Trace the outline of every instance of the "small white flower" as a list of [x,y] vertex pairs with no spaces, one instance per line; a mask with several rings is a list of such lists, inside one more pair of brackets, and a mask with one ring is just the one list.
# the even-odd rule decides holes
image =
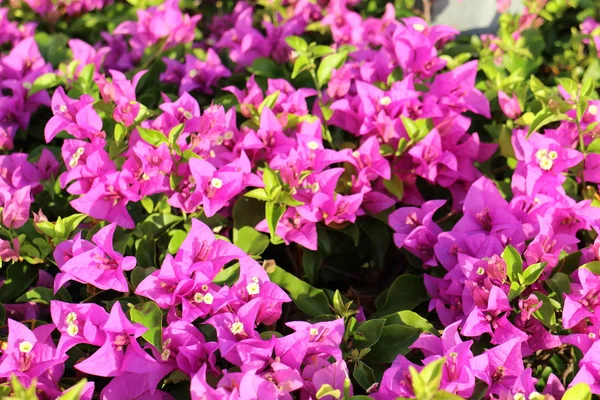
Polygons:
[[33,348],[33,344],[28,341],[24,341],[19,344],[19,351],[23,353],[30,353]]
[[74,336],[79,332],[79,330],[78,326],[74,324],[70,324],[67,329],[67,333],[68,335],[73,337]]
[[310,141],[307,143],[307,147],[311,150],[316,150],[319,146],[317,142],[315,141]]
[[260,287],[258,283],[252,282],[248,284],[246,288],[250,296],[251,295],[255,295],[260,293]]
[[212,294],[208,293],[204,295],[204,303],[208,305],[211,305],[213,302],[214,298]]
[[388,96],[384,96],[379,100],[379,104],[382,106],[386,106],[390,104],[391,104],[392,99]]
[[74,312],[69,312],[66,317],[65,319],[65,323],[70,324],[68,325],[72,324],[77,321],[77,314]]
[[231,333],[235,335],[240,334],[244,332],[244,328],[242,323],[238,321],[237,321],[233,323],[230,328]]
[[195,293],[194,298],[194,302],[198,303],[202,303],[204,301],[204,297],[205,297],[203,293]]
[[223,183],[221,179],[217,178],[212,178],[210,183],[212,187],[217,188],[215,189],[219,189],[222,187]]

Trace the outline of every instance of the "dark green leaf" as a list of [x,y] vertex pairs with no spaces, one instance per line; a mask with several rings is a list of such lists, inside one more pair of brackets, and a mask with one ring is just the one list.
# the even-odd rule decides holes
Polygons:
[[398,355],[406,355],[410,350],[408,346],[412,345],[419,335],[421,331],[415,328],[401,325],[384,326],[381,336],[375,345],[371,347],[371,351],[362,359],[368,363],[392,363]]
[[27,290],[38,278],[38,271],[37,267],[25,264],[12,264],[7,268],[6,275],[6,279],[3,284],[0,291],[0,303],[10,303]]
[[410,310],[429,298],[426,291],[422,277],[411,275],[400,275],[392,284],[387,294],[385,304],[372,316],[375,318],[381,317],[404,310]]
[[[369,389],[376,381],[376,379],[372,369],[363,362],[361,361],[357,361],[353,371],[353,376],[362,388],[365,390]],[[359,396],[355,396],[350,399],[354,399]],[[365,398],[369,398],[365,396]]]
[[288,292],[297,307],[310,316],[317,316],[330,313],[328,297],[323,290],[318,289],[303,281],[279,267],[275,266],[274,271],[269,274],[271,281],[278,285]]
[[383,330],[386,321],[383,319],[371,319],[360,324],[354,333],[353,340],[355,346],[358,350],[373,346],[379,339]]

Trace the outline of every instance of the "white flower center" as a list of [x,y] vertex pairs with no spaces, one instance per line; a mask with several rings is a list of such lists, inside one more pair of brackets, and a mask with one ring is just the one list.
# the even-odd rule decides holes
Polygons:
[[167,362],[170,357],[171,353],[170,349],[166,348],[162,351],[161,356],[161,360]]
[[249,294],[250,295],[254,295],[259,294],[260,290],[260,287],[258,283],[252,282],[248,284],[246,288]]
[[221,179],[217,178],[212,178],[210,183],[212,187],[217,188],[215,189],[219,189],[222,187],[223,183]]
[[74,324],[70,324],[67,329],[67,332],[69,336],[76,336],[79,331],[79,330],[78,326]]
[[382,106],[386,106],[390,104],[392,100],[391,99],[389,96],[384,96],[379,100],[379,104]]
[[421,24],[417,23],[413,25],[413,29],[415,29],[417,31],[421,32],[425,30],[425,26]]
[[588,109],[588,111],[590,114],[595,116],[596,115],[598,111],[598,107],[595,105],[590,105]]
[[202,303],[204,300],[204,294],[202,293],[195,293],[194,298],[194,302],[198,303]]
[[307,143],[307,147],[311,150],[315,150],[319,147],[317,142],[315,141],[311,141]]
[[70,324],[68,325],[72,324],[77,321],[77,314],[74,312],[69,312],[66,317],[65,319],[65,323]]
[[212,294],[208,293],[204,295],[204,303],[208,305],[211,305],[213,302],[214,298]]
[[63,113],[67,112],[67,106],[63,104],[63,106],[62,104],[59,108],[59,111]]
[[24,341],[19,344],[19,351],[23,353],[30,353],[33,348],[33,344],[28,341]]
[[235,335],[240,334],[244,332],[244,328],[242,323],[238,321],[237,321],[233,323],[230,328],[231,333]]

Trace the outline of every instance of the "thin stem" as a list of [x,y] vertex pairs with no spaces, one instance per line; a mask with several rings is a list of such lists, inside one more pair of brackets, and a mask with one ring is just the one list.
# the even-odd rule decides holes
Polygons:
[[428,23],[426,24],[431,24],[431,9],[433,1],[434,0],[423,0],[423,19]]

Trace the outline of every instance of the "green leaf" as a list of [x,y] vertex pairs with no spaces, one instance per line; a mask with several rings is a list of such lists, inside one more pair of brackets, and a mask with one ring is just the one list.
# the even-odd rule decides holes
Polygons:
[[264,234],[249,226],[245,226],[240,229],[234,231],[233,240],[233,244],[241,249],[249,255],[257,256],[263,253],[269,245],[269,238]]
[[318,251],[312,251],[308,249],[303,249],[302,260],[303,268],[305,276],[309,283],[314,284],[317,280],[319,275],[319,271],[322,263],[323,258],[322,254]]
[[353,343],[358,350],[373,346],[379,339],[383,330],[385,323],[385,319],[370,319],[360,324],[353,334]]
[[240,268],[239,262],[229,267],[223,269],[217,274],[213,280],[215,284],[232,286],[239,278],[239,274]]
[[523,264],[521,256],[519,252],[511,245],[507,245],[503,252],[501,256],[505,262],[507,269],[507,274],[512,282],[516,282],[519,280],[519,276],[523,271]]
[[302,54],[301,55],[297,57],[294,63],[293,70],[291,75],[291,79],[295,79],[300,73],[308,69],[311,65],[310,59],[306,55]]
[[433,396],[433,400],[463,400],[463,398],[461,397],[445,391],[437,391]]
[[564,120],[568,118],[565,114],[556,114],[551,111],[547,109],[544,109],[538,112],[530,125],[527,135],[527,139],[533,133],[537,131],[544,126],[553,122]]
[[55,297],[54,290],[50,288],[38,287],[25,293],[16,299],[15,302],[19,303],[26,302],[32,302],[49,305],[51,300],[58,299],[67,302],[71,300],[71,296],[65,288],[61,288],[57,293]]
[[384,186],[388,192],[395,196],[398,201],[402,200],[404,192],[404,184],[402,180],[395,174],[393,174],[390,180],[383,180]]
[[245,194],[245,197],[253,198],[258,200],[265,201],[269,201],[270,197],[268,196],[266,191],[262,188],[259,188],[251,190]]
[[277,198],[277,202],[281,203],[285,205],[293,207],[297,207],[304,204],[304,203],[293,198],[288,192],[282,191]]
[[322,59],[317,71],[317,80],[320,86],[321,87],[325,86],[330,80],[333,69],[339,69],[345,62],[348,56],[348,52],[342,52],[330,55]]
[[187,236],[187,232],[183,230],[179,229],[175,230],[173,230],[168,233],[171,237],[171,238],[169,242],[167,250],[170,254],[174,254],[178,251],[181,246],[181,245]]
[[366,362],[379,364],[384,363],[392,363],[398,355],[406,355],[410,350],[409,348],[419,336],[421,332],[419,329],[411,327],[399,325],[384,326],[381,336],[378,341],[371,347],[371,351],[362,359]]
[[263,181],[265,185],[265,191],[267,195],[270,200],[276,200],[281,190],[282,185],[280,180],[276,173],[271,169],[269,167],[265,167],[263,174]]
[[385,256],[388,250],[390,237],[388,225],[380,220],[373,218],[360,218],[358,221],[358,225],[367,235],[370,239],[373,259],[378,267],[383,268]]
[[386,299],[383,305],[377,312],[373,314],[373,318],[379,318],[403,310],[411,310],[424,301],[428,300],[428,296],[424,285],[422,277],[414,275],[400,275],[392,284],[386,296]]
[[30,90],[29,91],[28,96],[32,96],[34,94],[43,90],[46,90],[58,86],[63,82],[63,78],[54,73],[47,73],[40,76],[33,82]]
[[272,109],[274,106],[280,94],[280,93],[279,89],[273,93],[267,96],[260,104],[258,108],[258,112],[260,115],[265,107]]
[[401,120],[406,131],[410,139],[416,140],[419,136],[419,128],[415,122],[409,118],[405,117],[406,116],[401,116]]
[[280,333],[276,331],[266,331],[260,333],[260,337],[264,340],[270,340],[274,335],[276,338],[280,338],[284,336]]
[[579,266],[579,262],[582,255],[581,251],[577,251],[566,256],[560,259],[557,265],[552,272],[554,274],[561,272],[567,275],[569,275],[576,270]]
[[510,287],[508,297],[509,300],[512,300],[518,296],[524,291],[525,287],[521,285],[518,281],[514,281],[510,283]]
[[248,68],[248,70],[258,76],[264,76],[262,77],[272,78],[282,76],[282,70],[281,66],[277,64],[271,59],[262,57],[263,58],[258,58],[253,61],[252,66]]
[[64,229],[65,233],[63,237],[67,238],[71,236],[71,234],[79,225],[82,222],[88,217],[86,214],[74,214],[62,219],[63,226],[64,224]]
[[27,290],[38,278],[38,271],[37,267],[26,264],[20,264],[11,264],[6,271],[6,278],[0,291],[0,303],[10,303]]
[[336,51],[329,46],[320,45],[318,45],[311,49],[311,52],[313,56],[313,57],[318,58],[335,53],[335,52]]
[[145,234],[142,238],[137,240],[135,244],[136,251],[135,255],[138,265],[145,268],[152,267],[157,265],[156,258],[156,246],[154,238]]
[[[357,361],[353,371],[353,376],[362,388],[365,390],[369,389],[372,385],[376,383],[376,379],[373,370],[367,365],[361,361]],[[355,396],[350,399],[354,399],[359,396]],[[369,398],[365,396],[367,399]]]
[[116,123],[115,125],[114,132],[114,139],[118,142],[119,142],[123,141],[126,137],[127,133],[127,129],[124,125],[120,123]]
[[585,264],[580,267],[580,268],[584,268],[589,270],[590,271],[595,274],[600,275],[600,261],[594,261]]
[[304,52],[308,50],[308,45],[306,41],[301,37],[291,35],[293,36],[289,36],[285,37],[285,41],[290,47],[298,52]]
[[441,383],[443,366],[447,360],[443,357],[427,364],[421,371],[420,375],[426,387],[427,393],[433,393],[437,391]]
[[310,316],[317,316],[330,313],[328,297],[323,290],[318,289],[287,272],[278,266],[275,266],[274,271],[269,273],[270,280],[281,287],[288,292],[290,296],[298,308]]
[[154,267],[145,268],[138,266],[132,270],[131,275],[131,282],[134,288],[138,288],[137,287],[143,280],[149,276],[155,271],[158,269]]
[[267,202],[265,208],[265,214],[268,226],[269,227],[270,239],[273,244],[278,244],[281,240],[276,233],[276,229],[279,221],[285,212],[286,210],[286,206],[281,205],[270,202]]
[[542,302],[542,306],[538,310],[533,313],[534,317],[543,323],[546,327],[550,328],[554,328],[556,324],[556,317],[554,307],[553,307],[549,298],[543,294],[539,292],[535,292],[536,297]]
[[521,278],[522,278],[521,283],[525,286],[531,285],[537,281],[542,273],[547,263],[543,262],[544,263],[538,263],[530,265],[523,271]]
[[81,70],[79,75],[78,82],[85,88],[89,90],[91,83],[92,85],[95,70],[95,66],[92,62],[92,64],[85,65]]
[[556,81],[558,85],[562,86],[565,90],[572,98],[574,100],[578,98],[579,87],[577,83],[573,80],[569,78],[555,78]]
[[137,129],[142,139],[146,142],[156,147],[160,146],[160,144],[164,143],[168,144],[168,139],[162,132],[155,130],[151,129],[147,129],[140,126],[138,126]]
[[87,379],[83,378],[75,385],[63,392],[61,396],[56,399],[58,400],[79,400],[81,395],[81,393],[87,382]]
[[562,295],[570,293],[570,282],[569,278],[566,274],[562,273],[557,273],[549,279],[545,281],[545,282],[551,290],[553,292],[557,294],[557,298],[562,302],[564,296]]
[[412,311],[408,310],[404,310],[384,317],[385,321],[385,325],[394,325],[394,324],[407,326],[412,327],[419,329],[424,332],[429,332],[433,334],[437,334],[437,332],[433,325],[424,318],[418,314]]
[[341,391],[338,389],[334,389],[331,385],[327,384],[323,384],[319,389],[316,394],[316,399],[321,399],[327,396],[332,396],[335,400],[339,399],[342,395]]
[[417,399],[428,399],[432,396],[428,392],[427,387],[421,376],[415,368],[409,365],[409,370],[411,378],[413,391]]
[[570,388],[563,394],[562,400],[592,400],[592,395],[590,387],[585,383],[581,382]]
[[141,336],[154,346],[158,351],[162,350],[162,319],[163,317],[162,312],[158,305],[152,301],[147,301],[138,306],[130,308],[130,315],[133,322],[139,323],[149,329]]

